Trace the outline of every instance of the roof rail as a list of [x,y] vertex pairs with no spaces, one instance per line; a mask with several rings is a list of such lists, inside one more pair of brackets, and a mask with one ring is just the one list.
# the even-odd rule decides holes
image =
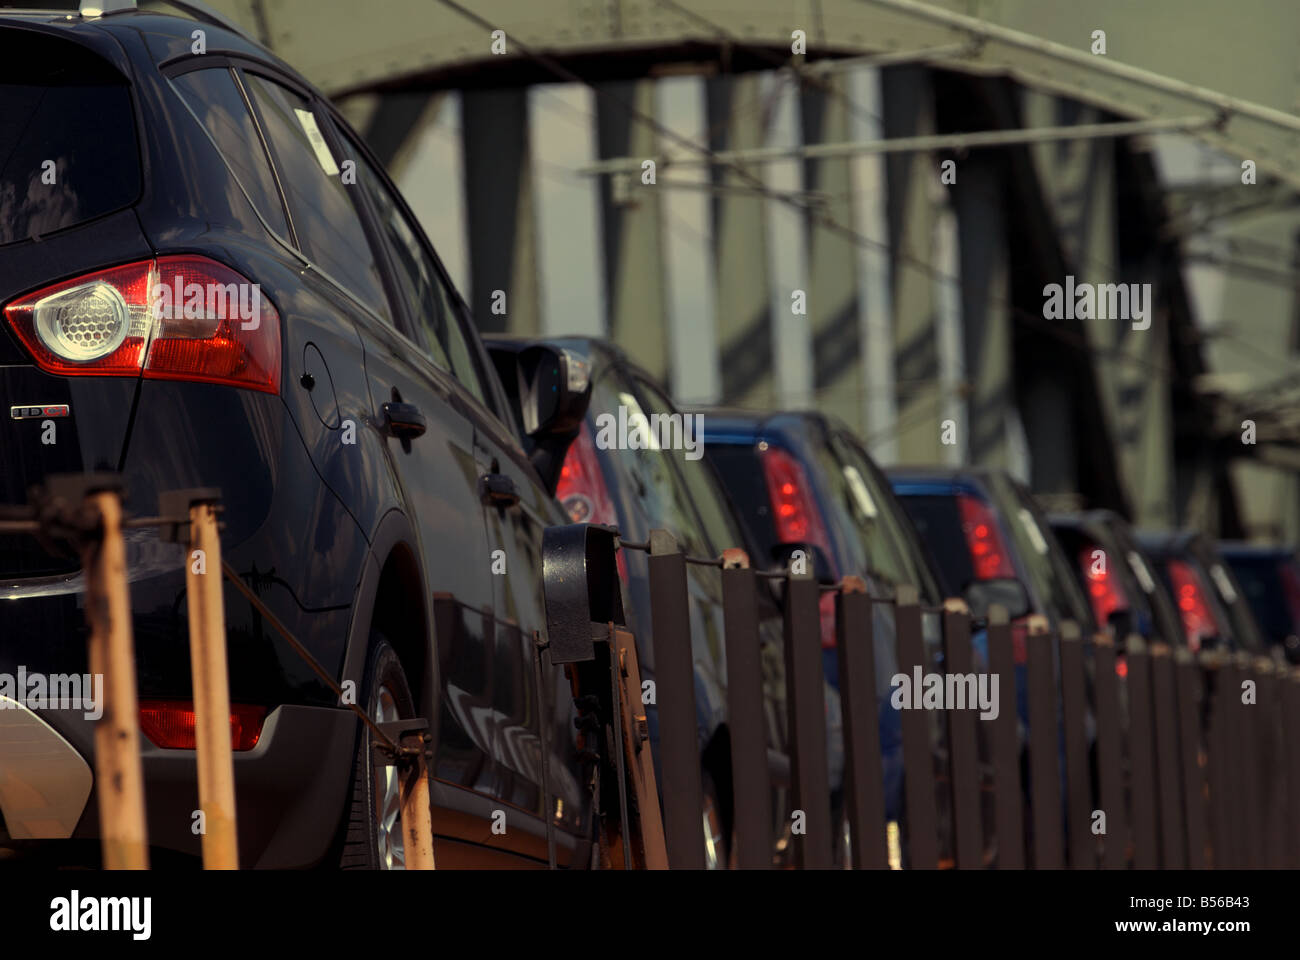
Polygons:
[[[250,35],[246,29],[200,0],[165,0],[172,6],[177,7],[212,25],[221,27],[254,44],[262,45],[258,40]],[[134,7],[134,0],[129,1]]]

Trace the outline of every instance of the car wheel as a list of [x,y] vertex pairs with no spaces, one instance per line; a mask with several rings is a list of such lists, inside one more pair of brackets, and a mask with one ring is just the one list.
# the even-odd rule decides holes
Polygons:
[[[397,768],[380,763],[374,747],[375,737],[369,727],[362,727],[355,761],[350,815],[340,866],[345,869],[406,869],[400,811],[400,781]],[[371,647],[366,674],[365,707],[368,715],[378,723],[413,717],[415,713],[414,703],[403,667],[393,647],[377,632],[372,632]]]
[[702,771],[702,791],[703,795],[702,818],[705,846],[705,867],[710,870],[725,869],[729,867],[729,850],[722,812],[722,807],[714,781],[708,771]]

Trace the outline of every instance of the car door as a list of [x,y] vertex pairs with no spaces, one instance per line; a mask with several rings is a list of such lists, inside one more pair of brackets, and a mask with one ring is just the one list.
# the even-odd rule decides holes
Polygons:
[[[352,319],[363,345],[369,401],[364,421],[353,424],[352,436],[370,430],[384,438],[384,453],[397,484],[396,503],[415,526],[425,583],[425,601],[433,610],[438,647],[441,716],[435,774],[442,781],[472,791],[491,790],[490,737],[480,721],[489,706],[487,636],[490,629],[492,590],[486,537],[476,496],[472,425],[455,407],[456,379],[433,362],[399,327],[403,320],[400,296],[386,270],[386,254],[366,226],[366,208],[341,175],[342,156],[323,138],[328,122],[323,106],[277,79],[248,69],[244,83],[268,138],[304,254],[312,261],[306,275]],[[349,444],[348,423],[342,423],[339,443]],[[422,705],[427,709],[431,699],[425,690]],[[419,419],[426,428],[414,436]]]
[[[548,725],[550,806],[557,826],[575,835],[585,829],[584,791],[571,772],[577,768],[570,716],[571,698],[561,672],[549,671],[540,686],[534,662],[534,634],[545,630],[541,561],[542,533],[546,526],[564,522],[562,510],[542,485],[513,432],[499,416],[503,400],[463,304],[411,215],[368,157],[352,140],[343,141],[375,218],[420,357],[433,368],[429,374],[452,383],[448,398],[462,428],[458,479],[473,501],[458,500],[465,522],[478,526],[486,551],[477,561],[488,578],[488,592],[473,621],[482,632],[470,633],[463,604],[444,603],[438,638],[444,717],[453,712],[459,727],[472,735],[472,752],[462,743],[462,755],[472,762],[473,780],[461,783],[492,799],[496,828],[484,842],[540,859],[546,855],[542,726]],[[520,498],[516,504],[495,506],[484,503],[483,486],[491,476],[508,483]],[[443,776],[467,769],[449,759],[436,765]],[[443,552],[448,563],[460,562],[452,552]]]

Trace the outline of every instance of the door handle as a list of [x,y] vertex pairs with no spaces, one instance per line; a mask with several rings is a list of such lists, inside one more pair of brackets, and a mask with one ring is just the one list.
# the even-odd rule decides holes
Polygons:
[[384,432],[391,437],[406,440],[421,436],[426,432],[427,426],[424,416],[414,404],[395,401],[382,404],[384,420]]
[[480,498],[483,504],[504,509],[519,504],[520,496],[511,477],[500,473],[486,473],[479,478],[478,486]]

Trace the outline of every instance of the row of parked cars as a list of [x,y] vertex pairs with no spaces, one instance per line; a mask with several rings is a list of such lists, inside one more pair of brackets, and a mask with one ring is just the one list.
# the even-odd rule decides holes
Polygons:
[[[1031,617],[1043,617],[1053,630],[1072,620],[1086,635],[1109,631],[1118,643],[1120,672],[1124,672],[1123,644],[1131,635],[1196,651],[1216,648],[1261,654],[1276,645],[1296,662],[1300,632],[1300,582],[1295,554],[1285,549],[1216,543],[1195,532],[1136,532],[1113,510],[1047,514],[1026,487],[1003,472],[962,467],[881,469],[849,429],[821,413],[711,409],[678,411],[657,384],[612,345],[601,340],[564,338],[549,345],[583,357],[591,372],[592,402],[562,470],[558,493],[571,519],[616,525],[628,539],[641,540],[655,526],[675,532],[689,555],[716,556],[728,545],[744,547],[759,566],[782,569],[796,549],[812,558],[817,578],[829,584],[851,575],[863,578],[876,599],[890,600],[901,583],[918,587],[923,609],[923,635],[934,660],[941,660],[939,608],[945,598],[961,597],[978,618],[995,602],[1009,608],[1022,738],[1027,723],[1025,642]],[[725,667],[721,651],[721,600],[716,572],[691,566],[693,633],[710,852],[722,863],[731,808],[726,763]],[[892,606],[875,604],[874,638],[887,817],[902,819],[902,762],[899,712],[889,705],[889,678],[897,672]],[[679,450],[601,445],[596,442],[602,418],[620,414],[630,418],[699,414],[706,456],[695,461]],[[632,552],[620,560],[628,612],[649,676],[653,676],[648,580],[644,556]],[[779,621],[775,596],[764,596],[763,641],[768,649],[770,742],[773,752],[781,752]],[[837,685],[833,593],[823,592],[821,610],[825,672],[833,713]],[[840,787],[838,726],[832,718],[833,784]],[[977,670],[987,658],[983,632],[974,636]]]
[[[677,448],[603,443],[600,416],[681,414],[653,380],[599,339],[485,340],[401,194],[337,110],[297,72],[243,34],[179,7],[176,13],[0,11],[0,209],[0,393],[11,412],[0,431],[0,506],[17,509],[50,475],[111,470],[123,477],[129,514],[156,516],[161,493],[217,486],[224,506],[223,556],[259,597],[263,610],[225,591],[240,863],[265,867],[399,867],[404,863],[396,774],[377,758],[373,736],[264,619],[268,610],[376,722],[423,716],[435,738],[432,791],[439,866],[545,863],[550,827],[559,864],[587,865],[596,846],[591,753],[568,676],[537,671],[534,638],[547,630],[541,571],[543,530],[572,520],[615,524],[629,542],[667,528],[694,557],[741,546],[758,566],[780,568],[801,548],[826,582],[857,574],[882,601],[905,583],[921,591],[924,638],[937,649],[941,600],[962,595],[976,613],[999,601],[1015,615],[1019,670],[1028,615],[1190,645],[1297,651],[1300,598],[1292,555],[1242,547],[1223,553],[1194,534],[1139,539],[1108,513],[1046,518],[1023,487],[996,471],[880,469],[849,430],[818,414],[703,410],[704,457]],[[145,526],[128,532],[127,552],[149,832],[155,863],[199,851],[184,551]],[[94,711],[37,705],[22,693],[6,699],[0,750],[0,844],[26,855],[79,862],[94,856],[99,823],[93,774]],[[80,556],[65,544],[0,534],[0,675],[54,677],[87,673]],[[704,799],[701,820],[711,864],[726,865],[733,809],[720,584],[712,568],[687,565]],[[781,607],[766,579],[759,597],[776,858],[790,849]],[[886,695],[896,664],[892,606],[874,605],[876,671],[888,817],[901,820],[901,724]],[[624,603],[646,677],[654,678],[647,557],[627,549],[617,555]],[[833,604],[821,608],[831,786],[843,781]],[[159,310],[158,292],[174,290],[185,311]],[[203,21],[207,50],[196,52],[190,15]]]

